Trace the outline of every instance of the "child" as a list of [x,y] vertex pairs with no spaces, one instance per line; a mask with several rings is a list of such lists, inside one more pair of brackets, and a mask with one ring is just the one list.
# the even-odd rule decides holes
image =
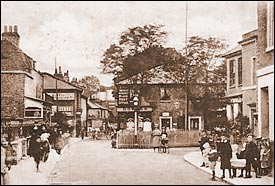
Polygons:
[[212,176],[211,180],[214,181],[215,181],[215,172],[216,162],[218,158],[218,155],[217,150],[216,150],[214,145],[212,145],[211,148],[210,152],[208,154],[209,165],[211,170],[212,170]]
[[207,142],[205,143],[204,143],[202,152],[203,160],[205,164],[206,169],[208,167],[209,167],[208,155],[211,149],[211,147],[209,143]]

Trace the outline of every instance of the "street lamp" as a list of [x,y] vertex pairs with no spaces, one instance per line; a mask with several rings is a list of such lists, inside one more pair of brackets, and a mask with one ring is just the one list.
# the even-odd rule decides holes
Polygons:
[[134,108],[134,124],[135,124],[134,129],[134,133],[135,139],[134,137],[135,140],[134,142],[136,146],[137,144],[137,114],[138,102],[139,100],[137,96],[134,96],[133,100]]

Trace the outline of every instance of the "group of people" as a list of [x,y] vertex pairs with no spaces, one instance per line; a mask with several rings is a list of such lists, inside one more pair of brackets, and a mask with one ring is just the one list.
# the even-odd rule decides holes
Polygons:
[[163,151],[165,154],[168,147],[168,140],[169,142],[168,134],[165,127],[164,128],[163,126],[161,131],[157,128],[159,127],[155,127],[155,128],[152,133],[152,140],[154,151],[154,153],[157,148],[159,152],[161,147],[163,148]]
[[36,172],[40,172],[39,166],[41,161],[45,162],[47,161],[49,156],[50,150],[52,148],[56,150],[57,154],[61,154],[61,151],[63,147],[64,143],[61,134],[62,136],[62,131],[57,128],[53,128],[52,130],[47,130],[46,125],[41,125],[43,126],[35,126],[33,129],[32,134],[29,138],[29,142],[28,155],[29,155],[34,158],[34,160],[36,164]]
[[216,163],[220,157],[222,175],[222,179],[225,178],[225,170],[228,170],[229,178],[237,177],[237,170],[239,169],[241,172],[239,177],[252,178],[251,171],[251,166],[254,169],[256,178],[260,178],[268,173],[270,168],[270,146],[268,140],[260,137],[255,139],[252,134],[248,134],[245,143],[239,140],[237,144],[231,144],[228,135],[222,134],[218,141],[214,142],[209,138],[206,131],[204,131],[200,141],[200,147],[202,154],[203,160],[202,167],[209,167],[212,171],[212,180],[215,180],[215,171]]

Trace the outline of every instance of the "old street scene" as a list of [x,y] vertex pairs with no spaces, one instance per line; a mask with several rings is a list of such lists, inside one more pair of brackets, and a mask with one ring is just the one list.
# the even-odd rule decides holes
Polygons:
[[210,185],[274,185],[274,1],[252,2],[240,1],[232,2],[226,1],[218,2],[198,1],[158,2],[148,1],[86,2],[82,1],[60,2],[15,2],[1,1],[1,185]]

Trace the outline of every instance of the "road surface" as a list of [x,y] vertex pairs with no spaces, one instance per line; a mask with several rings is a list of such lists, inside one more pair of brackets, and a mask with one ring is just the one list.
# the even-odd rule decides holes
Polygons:
[[50,180],[50,184],[56,185],[60,185],[64,184],[69,185],[71,184],[76,185],[80,184],[83,185],[93,184],[98,185],[106,184],[111,185],[127,185],[131,184],[138,185],[153,185],[151,184],[161,185],[177,184],[186,185],[191,184],[210,185],[217,184],[215,185],[227,184],[220,181],[210,181],[210,175],[198,169],[184,160],[183,157],[184,153],[196,150],[198,148],[185,148],[171,149],[169,154],[155,152],[151,149],[115,149],[111,148],[110,140],[103,140],[93,141],[85,140],[70,145],[64,153],[52,173]]

